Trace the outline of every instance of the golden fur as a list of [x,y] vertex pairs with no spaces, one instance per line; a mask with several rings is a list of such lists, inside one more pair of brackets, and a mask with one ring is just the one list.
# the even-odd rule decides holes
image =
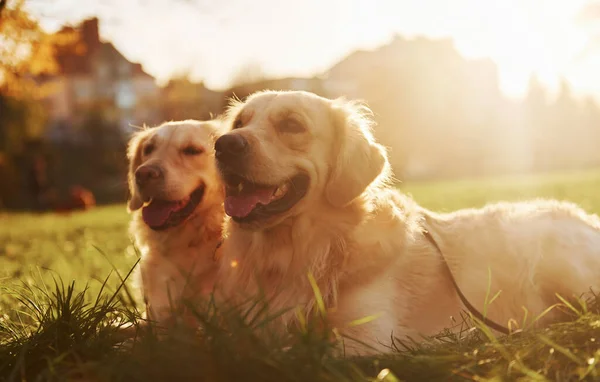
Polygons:
[[[226,297],[235,298],[256,293],[261,286],[271,298],[271,309],[276,312],[285,307],[301,307],[308,314],[316,305],[308,274],[314,276],[328,310],[331,322],[344,333],[370,345],[378,351],[386,351],[392,334],[399,337],[433,334],[452,325],[451,317],[459,317],[464,308],[444,270],[441,256],[422,233],[428,229],[439,244],[459,286],[472,305],[483,312],[490,271],[491,275],[491,297],[501,290],[501,294],[487,309],[489,318],[506,326],[510,318],[522,322],[525,306],[531,319],[556,302],[555,292],[569,298],[597,287],[600,282],[600,218],[585,213],[573,204],[539,200],[519,203],[499,203],[482,208],[439,214],[424,209],[386,184],[389,174],[386,150],[372,138],[368,110],[358,104],[341,100],[330,100],[305,92],[266,92],[253,94],[244,102],[234,103],[228,113],[228,125],[236,127],[227,134],[242,134],[250,144],[250,172],[246,174],[249,180],[264,184],[283,183],[299,171],[309,174],[311,182],[306,196],[289,211],[261,223],[247,224],[228,222],[218,280],[219,287]],[[306,128],[302,133],[286,133],[277,129],[281,119],[291,115]],[[283,326],[294,324],[296,314],[292,311],[282,316]],[[347,349],[355,353],[368,352],[365,347],[346,342]],[[352,321],[371,316],[377,318],[362,325],[350,325]],[[549,313],[542,323],[556,317]]]
[[[215,121],[202,122],[189,120],[180,122],[168,122],[158,127],[143,130],[135,134],[130,141],[128,151],[130,193],[129,210],[133,213],[130,230],[142,255],[140,266],[141,282],[149,318],[161,324],[169,323],[173,310],[180,308],[177,304],[182,298],[192,298],[198,294],[204,294],[212,290],[216,266],[213,256],[220,239],[223,222],[223,192],[214,163],[214,139],[218,135],[219,123]],[[185,198],[202,183],[205,189],[203,198],[192,214],[180,225],[159,231],[153,230],[143,221],[140,209],[145,198],[140,192],[134,178],[135,169],[147,164],[159,166],[165,175],[164,180],[149,191],[166,200],[179,200]],[[191,144],[202,149],[203,153],[190,157],[181,154],[181,150]],[[149,144],[153,145],[153,151],[146,156],[142,149]]]

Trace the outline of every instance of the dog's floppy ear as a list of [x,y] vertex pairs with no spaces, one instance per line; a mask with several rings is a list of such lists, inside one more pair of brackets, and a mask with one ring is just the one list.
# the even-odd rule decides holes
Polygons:
[[368,117],[371,113],[367,107],[356,102],[350,102],[342,99],[338,99],[332,102],[332,108],[335,139],[333,164],[325,192],[326,198],[333,206],[340,207],[347,205],[362,194],[367,188],[372,183],[380,176],[384,177],[388,174],[389,166],[385,149],[379,144],[375,142],[371,132],[372,120]]
[[143,144],[148,136],[148,130],[142,130],[135,133],[134,134],[129,141],[127,151],[127,157],[129,161],[128,180],[129,189],[131,197],[128,203],[128,208],[129,212],[135,211],[142,207],[143,202],[138,194],[135,179],[135,171],[141,164],[141,152]]

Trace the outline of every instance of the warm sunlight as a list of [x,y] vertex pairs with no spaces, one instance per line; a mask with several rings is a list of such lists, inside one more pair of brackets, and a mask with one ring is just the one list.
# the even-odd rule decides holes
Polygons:
[[[471,6],[473,22],[478,27],[470,31],[455,31],[451,32],[455,39],[458,49],[467,56],[489,56],[498,64],[502,89],[509,95],[523,95],[526,90],[530,74],[534,73],[543,83],[554,88],[562,75],[571,81],[570,73],[579,63],[588,39],[584,31],[576,23],[576,16],[585,1],[546,2],[536,1],[517,1],[489,2],[473,1]],[[600,85],[600,78],[597,71],[586,73],[588,81],[596,80]]]
[[0,380],[213,381],[329,381],[566,380],[600,380],[600,233],[600,0],[0,0]]
[[[371,1],[311,0],[295,3],[261,0],[250,3],[239,1],[209,4],[201,1],[145,1],[143,7],[137,2],[119,2],[108,0],[96,5],[61,0],[50,6],[41,2],[31,3],[36,12],[51,16],[44,23],[51,28],[69,20],[74,21],[95,11],[101,18],[101,36],[112,41],[127,57],[141,62],[148,71],[163,82],[174,73],[189,72],[193,78],[204,80],[210,86],[221,89],[228,86],[232,75],[248,64],[259,64],[269,76],[308,76],[325,70],[355,49],[372,49],[388,41],[396,33],[406,36],[450,37],[464,56],[472,58],[490,57],[498,65],[501,89],[509,96],[522,96],[533,72],[550,88],[555,88],[561,77],[565,77],[574,87],[575,91],[600,95],[600,74],[594,69],[599,53],[592,43],[598,32],[584,15],[592,14],[595,6],[593,1],[579,0],[505,0],[460,0],[449,2],[442,0],[405,1],[389,0]],[[144,17],[129,18],[133,13]]]

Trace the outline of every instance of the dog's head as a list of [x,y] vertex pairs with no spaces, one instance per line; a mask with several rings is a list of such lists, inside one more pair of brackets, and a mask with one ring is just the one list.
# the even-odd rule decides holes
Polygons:
[[142,208],[142,216],[145,223],[154,230],[162,230],[179,225],[195,213],[215,203],[220,203],[218,195],[222,193],[222,186],[218,177],[214,159],[214,144],[220,124],[216,121],[201,122],[200,121],[169,122],[157,127],[139,131],[130,140],[128,149],[129,169],[128,179],[131,196],[128,206],[130,212]]
[[261,228],[275,225],[288,217],[297,215],[324,202],[338,208],[346,206],[361,195],[381,175],[387,173],[388,165],[385,149],[375,142],[370,131],[372,122],[368,117],[369,110],[357,103],[340,100],[330,100],[311,93],[297,91],[283,92],[268,91],[254,94],[248,98],[246,102],[233,104],[226,115],[231,130],[216,141],[215,146],[218,167],[226,186],[225,211],[238,223],[246,227]]

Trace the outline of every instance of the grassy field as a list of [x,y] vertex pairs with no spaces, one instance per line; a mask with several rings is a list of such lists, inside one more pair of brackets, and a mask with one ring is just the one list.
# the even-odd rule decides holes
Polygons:
[[[404,344],[396,354],[378,359],[348,359],[339,356],[324,338],[309,328],[295,336],[292,347],[285,347],[287,339],[255,336],[261,329],[260,323],[243,321],[240,314],[209,309],[199,314],[204,323],[202,336],[180,332],[160,340],[150,333],[134,344],[120,345],[115,325],[122,322],[135,322],[140,300],[128,281],[124,287],[122,281],[136,263],[138,256],[127,233],[128,218],[124,205],[97,208],[91,212],[62,215],[0,214],[0,341],[0,379],[5,380],[36,381],[41,380],[116,381],[180,380],[223,381],[314,381],[477,380],[598,380],[600,376],[597,363],[600,358],[600,315],[595,314],[600,306],[592,295],[587,307],[573,307],[575,321],[537,332],[529,331],[496,340],[485,327],[477,326],[458,335],[444,333],[424,344]],[[550,197],[577,202],[590,212],[600,213],[600,171],[571,174],[511,177],[451,182],[401,184],[400,189],[410,194],[423,205],[438,211],[481,205],[494,200],[516,200],[537,197]]]

